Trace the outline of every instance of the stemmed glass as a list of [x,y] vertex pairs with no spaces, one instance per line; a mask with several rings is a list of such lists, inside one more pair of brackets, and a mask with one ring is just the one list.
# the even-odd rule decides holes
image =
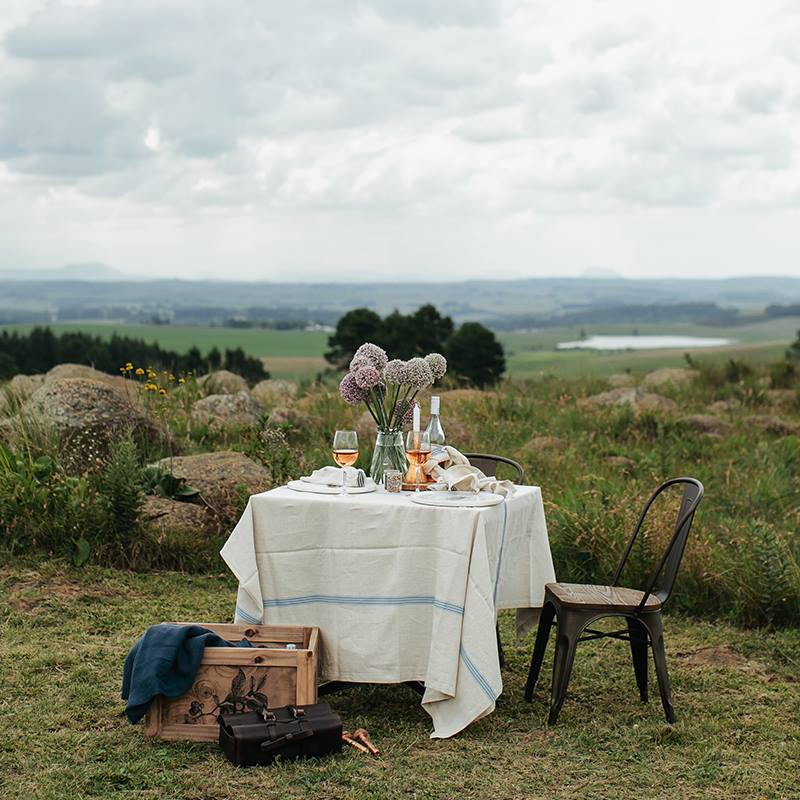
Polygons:
[[412,431],[407,432],[406,439],[406,454],[410,464],[409,474],[407,477],[413,477],[413,483],[415,484],[415,491],[419,491],[420,484],[425,482],[425,476],[422,468],[429,458],[431,449],[430,442],[430,433],[427,431]]
[[357,432],[353,430],[336,430],[333,441],[333,457],[335,461],[342,469],[342,482],[340,494],[342,495],[346,494],[346,467],[352,466],[356,463],[359,453]]

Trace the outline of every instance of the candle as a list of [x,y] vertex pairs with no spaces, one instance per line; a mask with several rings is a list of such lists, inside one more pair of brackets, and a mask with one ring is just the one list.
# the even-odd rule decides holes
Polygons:
[[413,430],[415,433],[420,431],[420,407],[418,403],[415,403],[413,411]]

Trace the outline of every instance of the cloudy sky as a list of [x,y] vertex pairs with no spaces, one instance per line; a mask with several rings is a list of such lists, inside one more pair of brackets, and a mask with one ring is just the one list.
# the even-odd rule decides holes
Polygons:
[[102,1],[2,0],[0,10],[0,269],[32,269],[99,260],[127,272],[160,276],[311,280],[573,275],[604,267],[632,277],[800,273],[800,3],[793,0],[672,0],[668,3],[577,0],[534,2],[466,0],[106,0]]

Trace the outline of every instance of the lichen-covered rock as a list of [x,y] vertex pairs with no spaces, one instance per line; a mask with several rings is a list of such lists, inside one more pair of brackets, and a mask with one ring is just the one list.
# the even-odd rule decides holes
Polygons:
[[138,404],[127,400],[105,382],[79,378],[50,379],[34,392],[22,409],[23,415],[30,415],[57,432],[64,443],[78,437],[84,440],[90,436],[100,453],[111,441],[127,433],[152,444],[163,440],[166,434],[156,419]]
[[732,429],[731,424],[714,415],[708,414],[694,414],[683,417],[679,420],[681,424],[699,433],[715,436],[723,436],[729,434]]
[[217,517],[225,523],[229,523],[237,519],[243,508],[247,497],[271,488],[270,474],[265,468],[241,453],[230,451],[214,452],[161,460],[158,464],[162,469],[171,469],[173,475],[184,480],[186,485],[197,489],[212,508]]
[[654,371],[645,376],[641,384],[642,388],[647,389],[661,389],[670,386],[682,386],[687,384],[694,380],[697,374],[696,371],[685,368],[663,368]]
[[259,382],[252,388],[251,393],[255,399],[265,407],[270,407],[279,404],[285,404],[292,401],[298,394],[298,385],[294,382],[286,380],[274,379],[267,379]]
[[776,416],[768,415],[753,415],[747,417],[743,420],[745,424],[779,436],[800,435],[800,425],[795,423],[790,422]]
[[112,375],[105,373],[86,365],[69,363],[63,363],[55,366],[44,375],[44,383],[48,384],[52,381],[77,378],[101,382],[113,389],[122,399],[132,402],[137,400],[141,387],[141,383],[133,378],[126,378],[121,375]]
[[797,390],[791,389],[768,389],[765,394],[767,401],[773,406],[778,409],[785,410],[790,410],[800,406],[800,395]]
[[677,410],[677,404],[671,399],[655,394],[646,392],[636,387],[622,387],[588,397],[582,398],[578,401],[578,405],[585,408],[597,408],[628,405],[637,411],[671,412]]
[[46,376],[43,374],[36,374],[28,375],[20,374],[13,377],[10,381],[7,388],[10,395],[17,402],[25,402],[45,381]]
[[184,530],[204,533],[216,527],[213,513],[204,505],[187,502],[181,502],[168,498],[153,496],[147,496],[144,501],[141,516],[141,521],[157,534]]
[[714,402],[709,405],[708,410],[714,414],[729,413],[736,411],[742,407],[742,403],[736,398],[731,397],[723,400],[719,400]]
[[625,373],[617,373],[609,376],[607,379],[608,384],[613,388],[617,388],[630,387],[635,385],[635,379],[631,374]]
[[246,390],[235,394],[213,394],[198,400],[192,405],[191,419],[194,424],[207,424],[213,430],[230,429],[246,427],[252,427],[258,424],[262,411],[261,405]]
[[274,426],[288,426],[299,429],[309,426],[312,422],[312,417],[308,414],[300,409],[284,406],[280,406],[273,409],[270,413],[268,419],[268,424]]
[[202,390],[205,395],[213,395],[236,394],[248,391],[248,384],[241,376],[226,370],[218,370],[197,379],[197,385]]

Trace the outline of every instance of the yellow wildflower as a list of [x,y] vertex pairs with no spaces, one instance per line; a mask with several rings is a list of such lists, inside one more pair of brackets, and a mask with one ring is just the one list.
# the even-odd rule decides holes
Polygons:
[[138,368],[135,370],[135,374],[138,376],[142,376],[146,373],[145,372],[142,368]]
[[182,385],[186,383],[185,378],[181,377],[178,379],[178,383]]
[[170,373],[169,376],[169,380],[170,382],[174,382],[175,381],[175,377],[174,374]]
[[159,389],[159,394],[162,396],[166,396],[167,392],[165,388],[164,389],[163,387]]

